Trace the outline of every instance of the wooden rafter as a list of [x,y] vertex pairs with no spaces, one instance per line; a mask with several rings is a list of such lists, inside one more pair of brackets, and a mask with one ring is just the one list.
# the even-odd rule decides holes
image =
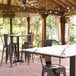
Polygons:
[[53,2],[62,7],[65,7],[65,4],[60,2],[61,1],[53,0],[52,0]]
[[[56,8],[59,7],[59,5],[53,0],[49,1],[49,0],[48,1],[47,7],[50,9],[54,9],[56,7]],[[55,6],[57,5],[57,7]],[[52,6],[52,7],[51,8],[51,6]]]
[[69,0],[70,4],[71,2],[73,6],[74,5],[75,6],[76,5],[75,1],[71,0]]
[[70,4],[69,0],[61,0],[61,2],[65,4],[66,7],[71,6],[71,2]]
[[76,4],[76,0],[72,0],[75,2]]
[[10,5],[11,4],[11,0],[8,0],[7,4]]
[[74,4],[72,1],[68,0],[68,3],[70,7],[75,5]]
[[61,1],[56,0],[52,0],[60,6],[63,7],[67,6],[66,5],[66,4],[60,0]]

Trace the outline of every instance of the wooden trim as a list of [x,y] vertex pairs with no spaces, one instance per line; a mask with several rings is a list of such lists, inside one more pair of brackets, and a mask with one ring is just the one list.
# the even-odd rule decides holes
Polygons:
[[31,32],[30,31],[30,17],[27,17],[27,23],[28,27],[27,30],[28,28],[27,33]]
[[[30,17],[27,17],[27,34],[31,33],[30,32]],[[31,36],[27,36],[27,40],[28,42]]]
[[10,5],[11,4],[11,0],[8,0],[7,4]]
[[58,5],[58,6],[65,7],[65,4],[63,2],[55,0],[52,1]]
[[61,21],[60,19],[61,23],[61,44],[64,45],[65,43],[65,16],[61,16]]
[[12,25],[12,17],[10,17],[10,33],[12,33],[12,28],[13,30]]
[[[42,18],[42,40],[45,40],[46,39],[46,18],[48,16],[48,14],[41,14],[41,18]],[[42,43],[43,44],[43,43]],[[42,45],[43,46],[43,45]]]
[[73,5],[76,5],[75,1],[71,0],[68,1]]

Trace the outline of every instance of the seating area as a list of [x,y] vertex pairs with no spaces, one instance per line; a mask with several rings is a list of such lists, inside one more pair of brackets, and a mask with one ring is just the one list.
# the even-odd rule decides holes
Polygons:
[[[26,70],[26,73],[24,73],[28,75],[27,76],[30,76],[32,72],[34,74],[32,74],[32,76],[36,75],[34,76],[50,76],[49,72],[47,71],[51,71],[52,68],[52,72],[54,70],[57,70],[58,72],[58,69],[64,73],[62,74],[59,72],[59,73],[55,75],[56,76],[56,75],[59,76],[60,73],[60,76],[68,76],[69,72],[69,67],[67,68],[65,67],[68,66],[70,65],[68,65],[69,63],[69,59],[68,58],[68,63],[66,66],[65,63],[64,65],[65,60],[63,58],[64,61],[62,63],[59,61],[59,58],[57,58],[51,57],[53,58],[52,61],[52,65],[54,63],[55,64],[60,63],[62,64],[59,64],[65,66],[63,67],[58,66],[60,67],[58,68],[54,68],[53,70],[52,66],[50,70],[49,68],[47,69],[45,69],[45,65],[42,65],[41,62],[40,55],[36,55],[35,53],[35,59],[33,59],[33,54],[29,53],[27,53],[27,52],[23,50],[19,52],[19,61],[20,59],[24,61],[23,63],[21,62],[13,63],[13,59],[14,60],[18,61],[15,59],[17,59],[17,55],[15,54],[18,54],[16,48],[17,50],[17,47],[13,47],[13,44],[12,46],[10,45],[9,44],[6,48],[6,51],[4,50],[5,46],[4,44],[2,53],[0,53],[1,65],[2,70],[4,68],[8,69],[6,68],[10,68],[10,65],[12,70],[14,69],[14,68],[19,70],[19,69],[24,72],[24,71],[20,69],[22,69]],[[54,40],[44,40],[43,44],[45,45],[43,46],[49,46],[58,45],[58,42]],[[26,43],[25,41],[23,45],[22,43],[22,49],[32,48],[32,46],[31,42],[27,41]],[[43,64],[45,62],[45,58],[43,56],[42,61],[43,59]],[[6,58],[7,59],[6,55],[7,57],[7,54],[9,57],[8,56],[9,61],[7,62]],[[41,45],[42,44],[41,41],[40,41],[38,45],[39,48],[39,44]],[[7,45],[7,41],[5,39],[5,41]],[[26,62],[26,57],[27,59],[28,62]],[[4,35],[4,37],[6,36],[8,35]],[[8,52],[9,51],[10,54],[8,54]],[[37,73],[39,74],[37,75],[36,73]],[[53,76],[55,74],[54,72]],[[14,57],[13,55],[14,53]],[[63,72],[62,70],[63,68]],[[68,69],[68,73],[67,71]],[[9,72],[11,72],[10,70]],[[6,73],[8,73],[7,71]],[[11,75],[12,76],[12,72]],[[30,75],[28,74],[31,73],[30,74]],[[15,68],[16,67],[18,68]],[[36,69],[33,69],[34,68]],[[37,72],[36,71],[37,69]],[[28,73],[27,72],[28,70]]]
[[[5,59],[3,59],[3,64],[4,65],[0,66],[0,75],[3,76],[41,76],[41,72],[42,68],[41,66],[42,66],[40,61],[39,56],[36,56],[34,60],[34,62],[33,64],[31,59],[29,66],[27,63],[28,62],[21,63],[23,64],[17,63],[17,65],[15,64],[13,64],[13,67],[8,66],[10,65],[10,62],[8,62],[7,66],[5,63]],[[69,76],[69,58],[65,58],[67,59],[62,59],[62,66],[63,64],[66,68],[66,76]],[[57,58],[54,58],[52,59],[55,64],[58,60],[55,59]],[[47,76],[47,73],[45,73],[45,76]],[[0,53],[0,57],[1,57],[1,51]],[[62,74],[61,76],[63,76]],[[0,59],[1,59],[2,58],[0,58]],[[24,59],[25,59],[25,58],[24,57]],[[66,64],[66,62],[67,62],[67,63]]]
[[[57,64],[57,63],[60,63],[58,64],[59,65],[59,67],[55,68],[52,67],[51,68],[46,66],[47,64],[46,65],[41,64],[42,61],[43,61],[43,63],[45,63],[45,58],[43,57],[40,59],[40,54],[38,54],[37,55],[32,53],[31,53],[31,51],[27,52],[27,50],[26,49],[30,48],[30,49],[32,49],[32,45],[30,41],[24,42],[24,44],[22,44],[22,48],[21,49],[24,49],[20,51],[20,48],[19,51],[18,51],[18,46],[15,46],[13,42],[12,45],[11,44],[7,45],[7,41],[6,40],[8,40],[8,39],[4,40],[5,42],[4,46],[3,46],[3,51],[2,52],[0,52],[0,60],[1,62],[0,63],[1,63],[1,70],[2,70],[2,72],[3,72],[3,70],[7,73],[10,72],[11,75],[12,76],[12,74],[11,71],[14,71],[14,68],[16,71],[17,69],[20,70],[20,72],[19,71],[15,72],[15,75],[17,73],[19,74],[21,72],[21,74],[23,74],[23,76],[24,76],[24,74],[27,74],[27,76],[30,76],[31,75],[31,76],[51,76],[52,75],[52,76],[69,76],[70,72],[69,66],[71,65],[69,64],[70,63],[70,59],[69,58],[66,58],[63,56],[64,58],[62,59],[58,57],[54,57],[54,56],[51,57],[52,59],[51,59],[52,64]],[[45,50],[46,51],[47,50],[46,54],[45,55],[48,56],[48,49],[49,49],[49,45],[50,47],[54,45],[56,45],[56,47],[57,47],[57,45],[59,45],[58,41],[50,39],[42,41],[39,42],[38,47],[41,47],[44,46],[43,48],[47,47],[48,49]],[[10,36],[16,36],[16,37],[19,37],[19,35],[10,34]],[[4,39],[5,39],[6,36],[7,36],[6,34],[3,35],[4,36]],[[35,58],[33,62],[33,54]],[[18,59],[20,60],[23,60],[23,62],[20,61],[18,61]],[[61,53],[65,51],[62,49],[62,50],[60,50],[60,51],[63,51]],[[1,73],[4,74],[4,75],[1,76],[5,76],[7,74]],[[56,51],[59,51],[59,49],[57,48],[58,50],[55,49]],[[28,62],[25,62],[27,57],[27,60]],[[48,74],[51,73],[51,70],[53,74]],[[17,58],[19,53],[19,58]],[[38,51],[38,50],[35,50],[34,53],[35,53],[35,51]],[[14,60],[17,61],[14,63]],[[27,71],[24,73],[24,70]],[[39,50],[39,51],[43,51],[43,50]],[[9,56],[7,60],[7,56]],[[4,50],[5,47],[7,48]],[[10,70],[9,68],[11,68],[11,71]],[[49,50],[49,51],[52,51],[52,50]],[[41,53],[43,55],[43,52]],[[51,56],[51,54],[49,54]],[[55,54],[55,56],[57,55]],[[61,67],[60,65],[62,65]],[[7,72],[5,70],[7,70]],[[48,72],[49,70],[50,72]],[[31,57],[32,54],[32,57]],[[43,45],[42,44],[43,43]],[[61,47],[59,46],[59,47]],[[18,53],[18,52],[20,52]],[[26,57],[26,56],[28,56]],[[43,59],[41,60],[41,59]],[[8,60],[8,62],[7,61]],[[66,63],[66,62],[68,62]],[[6,63],[8,63],[6,64]],[[30,64],[28,65],[28,64]],[[65,64],[67,64],[65,65]],[[31,73],[29,74],[29,73]],[[36,74],[36,73],[38,73]],[[8,74],[7,75],[8,76]],[[8,35],[9,36],[9,35]],[[20,35],[21,36],[21,35]],[[18,41],[19,42],[19,41]],[[42,45],[42,46],[41,45]],[[65,48],[64,48],[65,49]],[[54,50],[53,50],[54,51]],[[9,53],[8,53],[9,52]],[[5,53],[5,54],[4,54]],[[23,55],[22,54],[23,54]],[[52,54],[53,55],[53,54]],[[8,59],[9,59],[9,60]],[[11,66],[11,67],[10,67]],[[5,69],[4,69],[5,68]],[[35,69],[34,69],[35,68]],[[2,70],[3,69],[3,70]],[[22,70],[21,70],[22,69]],[[8,70],[9,70],[9,71]],[[18,72],[19,72],[19,73]],[[22,72],[23,72],[23,73]],[[24,74],[23,73],[24,73]],[[32,75],[31,74],[32,74]],[[19,76],[19,75],[18,76]]]
[[[63,76],[66,76],[66,68],[62,65],[61,64],[61,58],[57,58],[60,60],[58,62],[60,63],[52,64],[52,60],[50,56],[45,56],[45,62],[47,63],[43,64],[43,63],[41,55],[40,58],[42,66],[42,76],[44,76],[44,73],[47,72],[47,76],[50,76],[55,74],[55,76],[60,76],[58,75],[63,74]],[[45,47],[50,46],[59,45],[58,41],[51,39],[47,39],[49,40],[42,40],[41,44],[43,41],[43,46]]]

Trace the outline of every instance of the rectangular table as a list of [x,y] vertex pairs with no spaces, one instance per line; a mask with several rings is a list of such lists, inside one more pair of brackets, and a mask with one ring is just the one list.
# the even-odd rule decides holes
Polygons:
[[32,48],[27,49],[23,49],[23,51],[26,51],[32,53],[38,54],[51,56],[56,57],[64,58],[68,58],[69,56],[70,60],[70,76],[76,76],[76,56],[75,58],[76,54],[76,45],[60,45],[56,46],[52,46],[48,47],[50,46],[46,47]]

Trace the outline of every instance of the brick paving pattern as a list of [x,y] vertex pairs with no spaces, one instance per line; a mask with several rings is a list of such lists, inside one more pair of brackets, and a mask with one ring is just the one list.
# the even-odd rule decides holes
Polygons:
[[[41,67],[40,59],[39,59],[39,56],[36,56],[34,60],[34,63],[32,62],[32,60],[30,61],[30,64],[28,65],[27,62],[26,63],[25,62],[20,64],[20,63],[17,63],[17,65],[16,64],[13,64],[13,67],[10,67],[9,60],[7,64],[5,64],[5,59],[3,60],[3,65],[2,66],[0,66],[0,76],[41,76],[41,69],[43,68]],[[66,59],[62,59],[61,62],[62,65],[66,67],[66,71],[67,73],[66,76],[69,76],[69,58]],[[58,62],[58,58],[54,58],[53,56],[52,60],[54,64]],[[47,76],[47,74],[44,75]],[[0,56],[1,57],[1,56]],[[0,58],[1,59],[1,58]],[[62,75],[61,76],[62,76]]]

